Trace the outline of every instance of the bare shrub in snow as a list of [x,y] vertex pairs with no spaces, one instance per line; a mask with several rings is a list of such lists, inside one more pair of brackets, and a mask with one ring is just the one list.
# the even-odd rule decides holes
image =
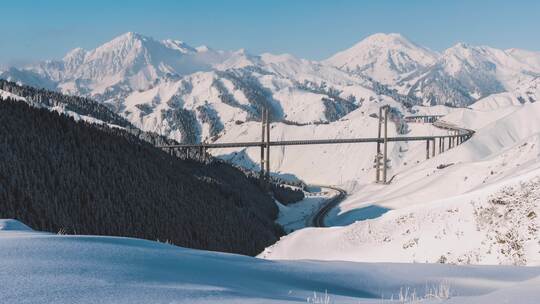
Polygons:
[[418,293],[415,288],[405,287],[401,287],[399,293],[394,299],[394,295],[387,301],[384,300],[380,303],[395,303],[406,304],[421,303],[427,300],[438,300],[438,301],[450,299],[451,295],[451,289],[449,283],[445,281],[443,281],[431,286],[426,285],[425,291],[423,295]]
[[518,185],[511,187],[506,187],[489,197],[487,203],[482,204],[472,203],[475,207],[474,213],[479,231],[485,231],[487,240],[484,242],[489,246],[488,253],[495,254],[498,258],[500,263],[504,264],[523,265],[527,263],[525,252],[526,243],[531,240],[537,239],[539,226],[536,216],[539,207],[537,202],[540,202],[540,178],[536,178],[528,182],[523,182]]
[[431,299],[444,300],[449,299],[451,295],[451,290],[450,285],[447,281],[443,281],[436,285],[426,287],[426,291],[424,297],[426,299]]
[[414,238],[410,240],[404,244],[402,245],[403,249],[407,249],[418,245],[419,239],[420,238]]
[[312,304],[328,304],[332,303],[331,301],[331,297],[329,296],[327,291],[325,291],[325,293],[320,295],[315,292],[314,291],[313,296],[311,296],[306,299],[307,303]]

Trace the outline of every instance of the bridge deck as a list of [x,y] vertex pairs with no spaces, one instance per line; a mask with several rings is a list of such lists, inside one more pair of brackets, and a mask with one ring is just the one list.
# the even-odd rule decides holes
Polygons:
[[[384,138],[349,138],[347,139],[331,139],[309,140],[292,140],[261,142],[262,141],[244,142],[218,143],[201,143],[191,144],[187,143],[183,144],[167,145],[158,146],[158,147],[171,149],[174,148],[203,148],[207,149],[248,147],[275,146],[311,145],[332,144],[363,143],[384,143]],[[441,135],[415,136],[405,136],[391,137],[387,138],[387,142],[412,141],[422,141],[446,138],[456,138],[466,136],[472,136],[474,131],[456,126],[452,124],[440,121],[434,123],[434,125],[439,128],[457,132],[457,134]]]
[[[163,148],[194,148],[198,147],[207,148],[226,148],[247,147],[274,146],[310,145],[333,144],[360,143],[383,143],[385,139],[379,138],[350,138],[346,139],[332,139],[310,140],[296,140],[274,141],[270,141],[269,143],[253,142],[220,143],[209,143],[187,144],[165,145],[159,147]],[[468,134],[461,134],[457,135],[422,136],[406,137],[389,137],[387,142],[412,141],[420,141],[431,140],[439,138],[455,138],[465,136]]]

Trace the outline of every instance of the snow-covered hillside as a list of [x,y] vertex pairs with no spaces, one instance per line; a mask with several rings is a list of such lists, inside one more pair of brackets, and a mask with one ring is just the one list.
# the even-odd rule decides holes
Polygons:
[[[540,173],[540,125],[537,118],[540,114],[540,103],[524,102],[519,93],[501,93],[480,100],[469,109],[446,109],[450,112],[443,119],[477,131],[472,139],[453,149],[409,167],[400,166],[391,185],[383,186],[367,183],[353,187],[349,185],[350,197],[331,212],[327,223],[343,227],[328,229],[303,229],[283,238],[275,245],[267,249],[261,256],[273,259],[317,259],[358,261],[429,262],[433,263],[538,265],[540,261],[539,217]],[[377,219],[354,222],[375,209],[381,214]]]
[[419,70],[405,78],[398,84],[400,90],[421,97],[427,104],[438,104],[442,101],[464,106],[472,103],[477,99],[497,93],[516,90],[521,86],[535,80],[540,74],[540,66],[537,62],[540,58],[540,53],[513,49],[509,50],[500,50],[484,46],[478,47],[460,43],[443,52],[434,65],[424,70]]
[[58,235],[36,232],[16,220],[0,220],[0,302],[7,303],[73,303],[146,303],[358,303],[407,303],[422,298],[435,301],[439,298],[447,299],[446,303],[493,303],[494,299],[512,302],[519,296],[520,303],[536,303],[540,268],[498,267],[404,264],[369,264],[346,262],[291,261],[275,262],[256,259],[250,257],[193,250],[160,243],[130,238]]
[[8,98],[21,101],[25,101],[26,100],[22,97],[6,91],[0,89],[0,98],[2,99],[6,99]]
[[64,101],[60,100],[55,100],[50,103],[41,102],[32,98],[28,98],[0,89],[0,102],[6,99],[10,99],[28,103],[30,105],[39,108],[44,108],[50,111],[54,111],[72,117],[76,121],[82,120],[88,123],[103,125],[115,128],[124,128],[124,126],[121,126],[110,121],[105,121],[101,119],[94,117],[98,115],[85,115],[72,110],[70,110],[70,104]]
[[[540,221],[538,217],[540,210],[538,203],[540,196],[540,169],[508,182],[439,200],[432,200],[387,212],[378,218],[358,222],[342,227],[322,230],[317,228],[304,229],[285,237],[275,245],[268,248],[259,256],[274,259],[306,259],[360,261],[365,262],[398,262],[472,264],[540,265]],[[358,218],[363,209],[354,209]],[[407,197],[409,204],[412,197]]]

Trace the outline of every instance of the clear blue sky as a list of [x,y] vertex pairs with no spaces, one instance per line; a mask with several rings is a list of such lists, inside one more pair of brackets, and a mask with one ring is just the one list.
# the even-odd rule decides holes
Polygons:
[[169,38],[180,39],[194,46],[205,44],[217,49],[230,50],[244,48],[255,54],[264,52],[287,53],[310,59],[321,59],[350,46],[368,35],[379,32],[397,32],[420,44],[435,50],[442,50],[458,42],[505,48],[515,47],[540,51],[540,0],[491,1],[477,0],[394,0],[351,1],[329,0],[227,0],[166,1],[112,0],[107,1],[95,0],[55,0],[43,1],[16,0],[1,2],[0,26],[3,30],[0,39],[0,64],[16,64],[50,58],[61,58],[67,51],[76,47],[91,49],[124,32],[133,31],[160,39]]

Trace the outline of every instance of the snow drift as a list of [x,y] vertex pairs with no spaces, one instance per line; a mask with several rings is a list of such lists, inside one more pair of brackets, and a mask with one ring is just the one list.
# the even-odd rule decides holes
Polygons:
[[520,303],[536,303],[539,268],[497,267],[403,264],[368,264],[345,262],[319,262],[313,261],[275,262],[235,255],[192,250],[165,244],[137,239],[108,237],[55,235],[29,231],[22,224],[12,220],[0,220],[0,227],[23,227],[22,231],[0,229],[0,300],[6,302],[45,303],[165,303],[305,303],[307,298],[314,299],[314,292],[318,293],[319,300],[327,290],[330,300],[340,303],[381,303],[381,298],[389,300],[393,295],[396,300],[405,289],[410,295],[414,291],[419,297],[444,295],[450,298],[447,303],[492,303],[493,299],[512,301],[518,294]]

